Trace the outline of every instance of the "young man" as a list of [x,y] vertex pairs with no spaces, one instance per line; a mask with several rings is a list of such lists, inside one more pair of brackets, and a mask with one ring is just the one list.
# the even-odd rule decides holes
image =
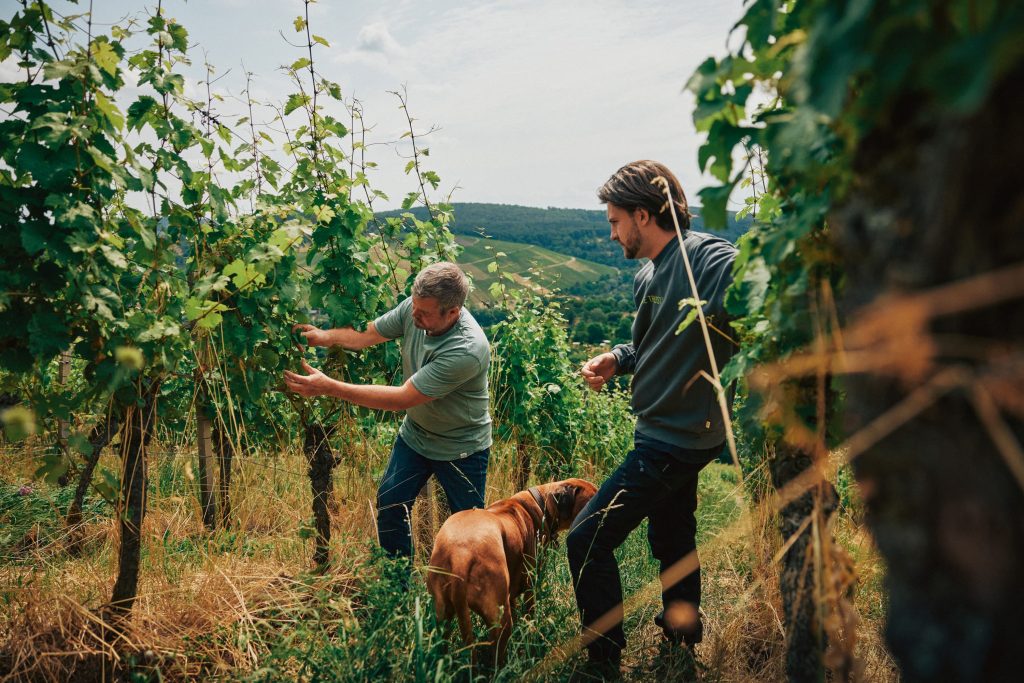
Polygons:
[[339,346],[354,350],[402,337],[403,382],[402,386],[356,385],[332,379],[303,362],[307,375],[285,372],[286,388],[304,396],[332,396],[368,408],[407,411],[377,493],[377,525],[380,544],[391,556],[412,557],[412,544],[409,517],[416,496],[432,474],[436,476],[445,492],[452,512],[483,506],[491,433],[487,377],[490,355],[487,337],[470,313],[463,307],[468,291],[468,280],[457,265],[443,261],[421,270],[414,283],[412,296],[368,325],[363,333],[350,328],[321,330],[311,325],[296,325],[311,346]]
[[[590,660],[597,666],[617,670],[626,640],[622,627],[622,589],[614,551],[645,518],[649,519],[648,541],[664,572],[695,550],[697,477],[701,469],[721,452],[726,436],[715,390],[699,373],[712,373],[700,325],[695,322],[677,336],[676,330],[691,309],[679,301],[696,296],[707,302],[703,308],[710,324],[724,331],[723,295],[731,282],[731,268],[737,251],[729,242],[708,234],[690,232],[687,202],[678,180],[663,164],[639,160],[620,168],[598,191],[599,199],[606,204],[612,239],[622,246],[626,259],[649,258],[634,278],[634,298],[637,312],[632,331],[632,343],[620,345],[587,361],[580,372],[592,390],[599,391],[613,375],[632,373],[632,408],[637,417],[634,448],[579,515],[567,537],[567,551]],[[700,580],[699,567],[673,585],[663,579],[663,612],[656,620],[670,640],[692,646],[701,640],[702,628],[699,615]],[[698,291],[692,293],[663,185],[656,178],[667,180]],[[720,368],[735,349],[730,339],[712,330],[712,346]],[[613,618],[606,628],[596,622],[609,613]]]

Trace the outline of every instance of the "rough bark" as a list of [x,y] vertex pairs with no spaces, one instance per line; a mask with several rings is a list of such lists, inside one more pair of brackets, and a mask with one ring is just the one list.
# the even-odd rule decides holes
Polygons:
[[307,425],[305,432],[304,451],[307,459],[312,495],[312,506],[316,535],[314,555],[314,562],[318,569],[324,570],[328,567],[330,558],[329,549],[331,533],[330,499],[333,495],[333,482],[332,475],[335,461],[328,438],[329,432],[319,422]]
[[66,525],[68,532],[68,551],[74,555],[81,551],[81,533],[82,511],[86,494],[91,483],[94,472],[103,448],[111,442],[121,426],[119,416],[111,413],[96,425],[90,433],[88,440],[92,450],[86,458],[80,471],[74,497],[69,507],[66,519]]
[[145,393],[142,407],[132,406],[127,409],[122,440],[121,503],[119,510],[120,546],[117,575],[110,602],[104,609],[107,622],[114,626],[130,614],[136,596],[140,565],[141,533],[146,503],[147,473],[146,453],[155,425],[155,386]]
[[[906,329],[904,342],[890,346],[890,368],[850,378],[847,388],[847,430],[853,434],[943,372],[956,371],[964,380],[858,457],[853,464],[866,499],[866,516],[888,568],[887,591],[890,599],[886,638],[906,681],[1016,681],[1024,667],[1024,632],[1019,623],[1024,607],[1024,499],[1020,482],[1008,466],[1024,438],[1024,309],[1019,292],[1000,301],[972,304],[972,298],[1005,295],[1014,283],[995,282],[958,301],[952,292],[936,306],[909,310],[922,315],[923,330]],[[931,108],[911,94],[861,146],[856,160],[857,190],[833,220],[847,268],[844,308],[855,316],[869,309],[880,315],[893,305],[886,295],[913,295],[1024,263],[1024,195],[1020,191],[1020,163],[1024,156],[1024,88],[1024,65],[1019,65],[972,115],[959,115]],[[888,329],[900,329],[909,316],[904,315]]]
[[[815,531],[828,529],[827,521],[837,507],[837,496],[831,484],[825,482],[794,500],[780,510],[778,524],[782,543],[793,542],[782,558],[780,570],[780,592],[783,598],[787,679],[793,683],[815,683],[824,679],[823,653],[826,643],[819,617],[819,606],[816,600],[819,568],[814,564],[811,552]],[[813,451],[781,439],[775,445],[775,453],[770,463],[772,482],[776,489],[781,489],[816,464]],[[790,400],[797,406],[816,406],[816,378],[791,382],[787,388]],[[818,524],[810,523],[816,515]]]

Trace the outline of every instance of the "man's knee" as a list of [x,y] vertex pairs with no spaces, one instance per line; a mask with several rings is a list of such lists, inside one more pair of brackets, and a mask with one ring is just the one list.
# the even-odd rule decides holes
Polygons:
[[571,563],[580,564],[592,549],[594,544],[594,536],[592,531],[584,524],[579,524],[572,527],[566,537],[566,547],[568,556]]
[[402,496],[398,495],[394,492],[390,492],[381,486],[377,493],[376,507],[378,520],[384,519],[391,520],[402,520],[408,517],[414,500],[405,500]]
[[685,555],[695,548],[695,537],[680,532],[674,533],[656,533],[648,530],[648,540],[652,555],[657,559],[673,558]]

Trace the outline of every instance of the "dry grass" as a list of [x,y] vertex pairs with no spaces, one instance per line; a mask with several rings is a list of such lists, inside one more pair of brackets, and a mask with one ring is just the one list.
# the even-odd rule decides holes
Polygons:
[[[277,639],[308,617],[348,626],[357,621],[361,587],[374,578],[364,569],[374,542],[374,475],[383,470],[387,448],[366,445],[335,471],[337,511],[333,519],[332,572],[325,577],[309,573],[313,543],[301,533],[309,517],[309,486],[301,454],[239,457],[233,486],[234,528],[212,533],[204,531],[187,464],[195,454],[157,450],[151,465],[152,486],[144,531],[143,568],[133,617],[120,634],[111,633],[96,616],[111,590],[116,569],[117,527],[111,515],[87,520],[83,554],[73,559],[56,543],[37,545],[0,567],[0,597],[6,604],[0,619],[0,679],[37,681],[109,680],[123,673],[129,660],[136,672],[159,669],[163,681],[238,677],[261,668]],[[730,518],[740,492],[716,479],[714,488],[701,487],[706,518],[726,510],[702,532],[701,547],[704,582],[705,641],[696,650],[703,680],[731,681],[784,679],[784,639],[776,569],[770,562],[780,544],[768,515],[757,513]],[[840,514],[835,531],[838,540],[854,558],[859,583],[855,604],[860,617],[856,653],[865,681],[896,681],[897,673],[881,642],[881,564],[866,534],[850,514]],[[630,642],[626,657],[634,680],[674,678],[652,618],[659,608],[657,595],[643,595],[627,626]],[[655,577],[642,534],[633,534],[622,567],[627,593]],[[488,479],[487,500],[509,496],[515,478],[510,448],[499,444],[494,453]],[[535,627],[553,629],[552,646],[575,631],[571,588],[559,584],[551,594],[559,624]],[[0,466],[0,482],[20,482],[28,476],[27,464],[6,458]],[[418,503],[413,523],[431,515]],[[583,467],[582,476],[601,480],[593,468]],[[430,549],[421,542],[417,556],[422,563]],[[289,678],[288,669],[277,667],[273,677]],[[567,584],[562,573],[553,579]]]

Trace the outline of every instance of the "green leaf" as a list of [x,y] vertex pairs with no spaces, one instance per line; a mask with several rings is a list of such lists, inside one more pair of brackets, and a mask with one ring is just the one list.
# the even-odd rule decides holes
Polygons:
[[707,227],[720,230],[727,227],[727,203],[736,183],[735,179],[734,181],[725,185],[704,188],[698,193],[701,198],[702,205],[701,216]]
[[235,287],[241,290],[251,287],[259,286],[265,283],[266,279],[264,275],[258,272],[255,264],[243,262],[241,259],[237,259],[226,265],[222,272],[224,276],[230,277]]
[[300,32],[306,27],[306,23],[305,19],[301,16],[297,16],[294,21],[293,24],[296,32]]
[[[231,309],[220,302],[205,300],[192,296],[187,299],[184,306],[184,312],[187,319],[197,321],[196,325],[202,329],[212,329],[219,325],[223,318],[222,313]],[[218,274],[218,280],[229,281]]]
[[318,223],[329,223],[336,215],[334,211],[331,207],[323,205],[316,205],[311,209]]
[[49,453],[42,458],[42,464],[38,467],[34,473],[34,478],[38,479],[42,479],[51,484],[56,484],[60,477],[68,471],[70,462],[63,453]]
[[216,130],[217,134],[226,144],[230,144],[232,140],[232,131],[225,126],[219,125]]
[[290,247],[298,238],[300,232],[297,226],[287,226],[275,229],[267,241],[267,243],[283,251]]
[[105,468],[100,469],[100,477],[94,477],[92,483],[93,488],[109,505],[116,505],[120,484],[118,475]]
[[309,66],[311,63],[310,59],[304,57],[297,60],[290,65],[290,69],[297,71],[304,68]]
[[106,41],[95,40],[90,47],[90,55],[96,63],[98,67],[105,71],[112,76],[116,74],[119,58],[110,43]]
[[328,41],[322,37],[314,34],[312,37],[313,42],[318,43],[326,47],[330,47]]
[[107,98],[102,92],[97,90],[95,93],[95,103],[98,110],[103,113],[106,118],[113,128],[120,130],[124,124],[124,116],[112,101]]
[[286,102],[284,109],[284,114],[287,115],[298,108],[306,106],[311,101],[309,96],[299,93],[295,93],[290,96]]
[[20,441],[36,433],[36,417],[34,411],[24,406],[16,405],[0,412],[0,421],[3,425],[6,438],[11,441]]
[[69,437],[68,442],[70,448],[85,457],[92,456],[93,448],[90,443],[86,434],[81,432],[76,432]]
[[[679,301],[679,311],[687,306],[691,307],[686,316],[677,327],[675,334],[678,335],[690,326],[698,316],[699,312],[696,299],[692,297],[688,297]],[[707,304],[706,300],[699,303],[703,306]]]
[[159,105],[153,97],[142,95],[129,107],[127,114],[127,121],[129,130],[140,129],[147,121],[151,113]]
[[706,143],[699,148],[698,159],[698,165],[702,171],[708,169],[708,162],[713,158],[714,162],[709,168],[714,177],[723,182],[728,181],[732,166],[732,151],[747,135],[747,130],[720,119],[714,122],[709,131]]
[[172,320],[168,319],[160,319],[138,335],[137,341],[141,343],[154,341],[168,337],[173,337],[178,336],[181,332],[180,326]]

